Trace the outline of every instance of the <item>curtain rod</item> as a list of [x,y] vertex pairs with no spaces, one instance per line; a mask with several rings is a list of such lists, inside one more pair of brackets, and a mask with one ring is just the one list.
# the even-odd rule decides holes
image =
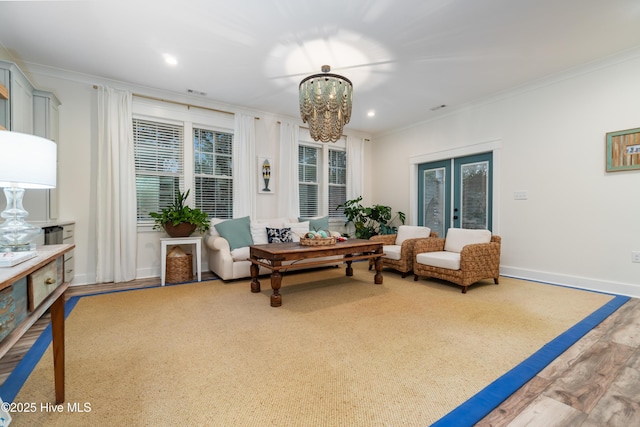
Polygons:
[[[302,129],[310,130],[308,129],[310,128],[303,126],[298,126]],[[344,134],[342,134],[341,137],[348,137],[348,135]],[[370,142],[370,139],[366,138],[364,138],[365,141]],[[277,121],[278,125],[279,124],[283,123],[281,121]]]
[[[170,103],[178,105],[186,106],[188,108],[197,108],[206,110],[216,112],[232,115],[235,115],[235,113],[212,108],[185,103],[177,101],[170,100],[162,98],[145,95],[134,93],[131,95],[141,98],[157,101]],[[93,85],[93,89],[98,89],[98,85]],[[260,120],[260,117],[253,117],[257,120]]]

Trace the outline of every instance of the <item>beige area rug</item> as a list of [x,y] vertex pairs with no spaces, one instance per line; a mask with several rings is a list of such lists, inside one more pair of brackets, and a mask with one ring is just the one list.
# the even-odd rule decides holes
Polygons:
[[[416,282],[385,269],[384,285],[375,285],[365,263],[356,263],[354,277],[345,277],[343,267],[285,274],[282,288],[283,306],[271,308],[269,279],[262,279],[262,293],[251,294],[249,281],[226,283],[214,281],[83,297],[67,319],[67,353],[66,402],[91,411],[54,413],[14,414],[12,426],[79,426],[94,425],[133,426],[426,426],[439,419],[546,344],[610,300],[612,296],[505,278],[496,287],[491,280],[473,286],[465,296],[457,286],[423,280]],[[54,401],[51,346],[16,397],[15,402],[49,402]]]

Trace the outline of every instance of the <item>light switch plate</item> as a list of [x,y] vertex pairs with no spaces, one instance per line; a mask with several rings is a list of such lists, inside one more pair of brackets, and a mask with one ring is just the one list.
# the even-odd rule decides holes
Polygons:
[[528,195],[527,191],[517,191],[515,192],[514,193],[514,200],[526,200],[528,199]]

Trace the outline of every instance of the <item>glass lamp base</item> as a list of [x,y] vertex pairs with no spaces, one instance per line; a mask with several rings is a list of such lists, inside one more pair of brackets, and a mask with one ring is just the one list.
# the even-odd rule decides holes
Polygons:
[[4,191],[7,202],[7,207],[0,215],[5,221],[0,226],[0,252],[14,252],[35,250],[35,239],[42,233],[42,229],[26,222],[25,219],[28,215],[27,211],[23,208],[22,201],[24,193],[24,189],[16,187],[6,187]]
[[36,244],[34,243],[27,243],[23,244],[0,244],[0,252],[15,252],[32,251],[36,249]]

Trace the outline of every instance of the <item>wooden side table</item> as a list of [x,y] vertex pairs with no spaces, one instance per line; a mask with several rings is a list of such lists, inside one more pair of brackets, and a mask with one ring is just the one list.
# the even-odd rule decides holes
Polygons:
[[201,248],[202,236],[197,236],[195,237],[173,238],[161,238],[161,286],[165,286],[166,276],[166,263],[167,247],[171,245],[184,245],[188,244],[195,245],[196,253],[196,262],[197,276],[199,283],[201,280]]

